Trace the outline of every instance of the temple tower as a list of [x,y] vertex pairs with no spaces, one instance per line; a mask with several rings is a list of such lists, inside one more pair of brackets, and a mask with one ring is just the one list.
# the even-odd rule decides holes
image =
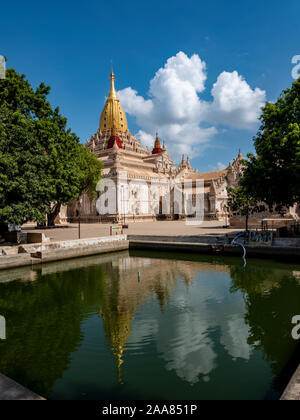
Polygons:
[[100,121],[99,128],[101,132],[112,131],[114,127],[116,131],[126,132],[128,131],[127,118],[125,113],[121,105],[115,89],[115,83],[114,85],[115,77],[113,70],[110,76],[111,85],[109,95],[107,99],[103,110],[100,117]]

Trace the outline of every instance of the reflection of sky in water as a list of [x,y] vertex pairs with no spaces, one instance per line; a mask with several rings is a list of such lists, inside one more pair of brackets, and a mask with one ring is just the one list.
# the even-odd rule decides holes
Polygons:
[[202,272],[197,274],[193,283],[187,287],[181,280],[174,291],[165,312],[161,313],[158,307],[152,311],[146,320],[138,317],[133,322],[131,335],[127,345],[132,349],[137,349],[153,339],[157,342],[157,351],[166,362],[166,369],[175,371],[178,377],[192,384],[197,383],[201,374],[205,381],[209,381],[209,375],[218,366],[218,356],[214,348],[214,338],[210,335],[218,333],[220,337],[220,343],[233,360],[239,358],[249,361],[251,350],[247,342],[249,330],[244,320],[245,306],[240,292],[231,294],[227,288],[231,278],[225,273],[216,273]]
[[240,259],[225,264],[223,259],[208,258],[200,261],[155,258],[130,257],[125,253],[51,263],[35,268],[25,267],[0,273],[0,315],[5,316],[7,323],[7,340],[0,340],[0,371],[44,396],[55,399],[177,399],[262,399],[269,396],[277,398],[286,385],[280,374],[295,350],[296,344],[286,327],[293,315],[299,312],[299,266],[249,260],[246,270],[240,268]]

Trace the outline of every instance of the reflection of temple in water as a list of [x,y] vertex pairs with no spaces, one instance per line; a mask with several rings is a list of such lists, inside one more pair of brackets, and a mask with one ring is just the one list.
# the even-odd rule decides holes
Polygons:
[[[103,296],[100,304],[104,330],[116,362],[119,383],[122,383],[121,372],[125,351],[134,348],[142,348],[144,341],[153,339],[162,358],[165,362],[165,369],[174,371],[179,378],[193,385],[202,377],[203,381],[209,381],[212,373],[218,365],[219,354],[216,345],[225,350],[229,358],[234,361],[238,359],[249,361],[254,347],[248,341],[252,324],[245,321],[248,307],[247,291],[251,292],[253,286],[259,297],[280,287],[281,279],[288,273],[284,268],[277,271],[275,277],[269,267],[263,270],[256,283],[253,274],[259,274],[260,269],[249,265],[249,270],[243,270],[238,266],[232,266],[216,262],[205,262],[127,257],[123,256],[106,265],[105,269],[106,273]],[[150,300],[157,300],[159,311],[153,309],[147,325],[135,316],[143,304]],[[179,309],[174,318],[167,310],[162,318],[159,314],[163,313],[172,297],[172,307]],[[228,283],[231,279],[245,298],[241,300],[241,295],[228,290]],[[218,345],[209,335],[209,331],[219,331]],[[239,280],[245,283],[246,289],[239,285]],[[200,280],[199,287],[193,287]],[[248,275],[251,285],[247,280]]]
[[109,267],[105,267],[108,275],[105,280],[105,290],[101,307],[100,313],[103,320],[103,326],[106,337],[111,343],[111,349],[116,359],[119,382],[121,382],[121,366],[123,363],[123,355],[126,348],[126,344],[130,336],[132,327],[131,326],[133,318],[141,305],[148,299],[156,298],[162,312],[164,311],[165,304],[169,301],[173,291],[179,279],[183,280],[187,287],[193,282],[198,264],[179,261],[174,261],[127,257],[112,261],[109,274]]
[[118,259],[114,259],[111,264],[107,264],[105,268],[106,274],[104,292],[100,312],[103,322],[103,326],[106,337],[111,343],[111,349],[116,361],[119,382],[122,382],[121,377],[121,367],[123,363],[123,357],[126,346],[132,331],[132,322],[135,315],[139,308],[149,299],[156,298],[161,312],[164,312],[165,305],[168,303],[179,280],[183,282],[187,289],[193,284],[196,273],[208,271],[229,272],[229,268],[225,265],[196,262],[127,257],[123,257]]

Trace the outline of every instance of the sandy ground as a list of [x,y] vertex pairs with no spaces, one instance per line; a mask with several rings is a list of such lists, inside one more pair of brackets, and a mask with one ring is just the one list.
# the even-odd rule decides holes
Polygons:
[[[128,229],[124,230],[124,234],[139,235],[152,235],[179,236],[183,235],[187,236],[202,235],[221,235],[232,232],[242,230],[240,229],[224,229],[224,222],[215,222],[217,221],[205,222],[199,226],[194,226],[188,225],[183,221],[158,221],[160,222],[130,223]],[[36,230],[34,225],[25,225],[22,230],[26,232],[30,231],[41,232],[54,241],[76,239],[79,237],[79,229],[78,224],[70,224],[54,229]],[[85,224],[81,223],[80,228],[80,238],[86,238],[108,236],[110,235],[110,224]]]

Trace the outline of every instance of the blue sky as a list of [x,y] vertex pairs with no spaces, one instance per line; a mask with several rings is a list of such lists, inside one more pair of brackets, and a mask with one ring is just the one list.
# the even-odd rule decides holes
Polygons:
[[[53,105],[59,105],[62,113],[68,118],[69,125],[83,141],[98,129],[100,115],[109,87],[110,60],[112,60],[117,79],[116,86],[121,93],[128,116],[129,127],[132,132],[141,132],[146,142],[150,142],[151,135],[158,129],[166,143],[171,156],[178,158],[182,150],[192,155],[192,165],[202,171],[208,171],[226,164],[237,155],[239,146],[244,154],[253,150],[252,139],[258,127],[253,121],[253,113],[265,94],[267,100],[274,101],[283,89],[291,85],[292,57],[300,54],[299,17],[300,7],[299,0],[279,1],[275,0],[253,1],[155,1],[89,1],[82,2],[66,1],[39,2],[30,0],[26,2],[5,2],[1,7],[0,53],[8,57],[7,65],[26,75],[34,86],[43,81],[52,87],[50,99]],[[235,100],[230,91],[232,82],[246,90],[245,103],[229,112],[223,102],[224,94],[228,94],[231,105]],[[160,68],[162,73],[154,81],[152,91],[148,92],[150,82]],[[189,70],[194,62],[199,67],[195,77]],[[147,116],[147,100],[154,110]],[[137,105],[137,100],[143,101],[142,112]],[[170,134],[175,126],[179,130],[176,135]],[[191,120],[188,114],[190,108],[195,114]],[[214,97],[211,90],[218,80]],[[194,101],[197,94],[200,103],[188,103]],[[178,77],[178,68],[185,68]],[[163,110],[171,106],[165,113],[160,111],[159,106]],[[183,96],[175,97],[179,90]],[[171,64],[166,62],[172,57]],[[205,80],[200,79],[205,73]],[[177,82],[182,84],[177,89]]]

